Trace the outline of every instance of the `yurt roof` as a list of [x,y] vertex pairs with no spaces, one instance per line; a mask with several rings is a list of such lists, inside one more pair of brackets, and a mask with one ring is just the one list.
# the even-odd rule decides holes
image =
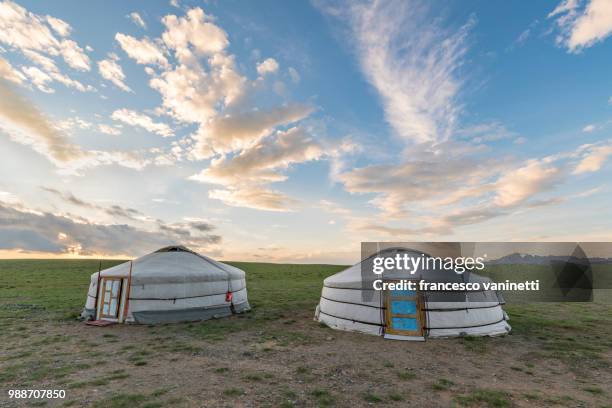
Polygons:
[[101,271],[100,276],[105,277],[113,276],[126,277],[131,273],[133,284],[152,283],[191,282],[214,281],[223,281],[239,279],[243,279],[245,275],[244,271],[230,265],[216,261],[180,245],[175,245],[162,248],[158,250],[131,261],[126,262]]
[[[380,279],[425,279],[429,281],[462,282],[479,282],[490,281],[490,279],[471,272],[462,274],[458,274],[447,270],[438,270],[434,269],[428,270],[419,269],[413,275],[403,270],[390,269],[381,275],[376,275],[372,272],[373,260],[375,256],[392,256],[397,253],[408,253],[417,256],[425,255],[427,258],[430,255],[418,250],[407,248],[395,247],[393,248],[387,248],[338,273],[328,277],[324,281],[324,286],[336,288],[371,288],[373,280]],[[362,277],[362,267],[365,272]]]

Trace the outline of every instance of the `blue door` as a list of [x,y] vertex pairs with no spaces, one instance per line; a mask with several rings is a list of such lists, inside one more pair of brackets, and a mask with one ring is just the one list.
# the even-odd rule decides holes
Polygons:
[[421,311],[419,295],[416,291],[402,290],[390,290],[385,292],[385,306],[386,328],[385,332],[391,334],[407,336],[423,336]]

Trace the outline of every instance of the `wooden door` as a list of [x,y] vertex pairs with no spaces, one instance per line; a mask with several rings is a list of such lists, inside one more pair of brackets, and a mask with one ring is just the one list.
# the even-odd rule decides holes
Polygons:
[[385,293],[385,316],[386,326],[385,333],[401,336],[416,337],[423,337],[424,317],[421,297],[417,291],[403,290],[387,290]]
[[99,300],[99,318],[118,319],[120,310],[122,284],[123,280],[122,278],[117,278],[103,277],[101,281]]

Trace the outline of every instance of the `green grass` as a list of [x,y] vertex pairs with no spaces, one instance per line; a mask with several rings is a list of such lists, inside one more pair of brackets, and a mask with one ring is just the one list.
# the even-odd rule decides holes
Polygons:
[[402,401],[405,399],[403,395],[396,392],[388,394],[388,398],[392,401],[396,401],[397,402]]
[[259,374],[255,373],[251,373],[244,376],[243,378],[245,381],[254,382],[258,382],[263,381],[263,376]]
[[[46,383],[61,384],[70,387],[89,389],[106,384],[120,383],[125,373],[99,373],[95,375],[83,375],[92,367],[106,367],[106,356],[95,350],[98,345],[121,340],[114,347],[128,359],[122,367],[138,373],[148,369],[135,367],[165,360],[177,361],[193,354],[205,354],[208,348],[221,346],[219,342],[238,332],[246,331],[254,341],[242,353],[241,358],[254,360],[289,352],[296,346],[308,345],[320,338],[322,328],[312,324],[307,331],[301,327],[311,317],[319,298],[323,280],[345,267],[325,265],[299,265],[229,262],[246,271],[251,312],[224,319],[173,325],[171,334],[162,326],[141,327],[145,341],[134,345],[117,327],[99,331],[99,335],[84,340],[53,332],[45,333],[36,322],[71,324],[83,308],[91,274],[98,270],[98,261],[87,260],[0,260],[0,344],[7,339],[26,339],[8,345],[0,357],[0,385],[17,384],[24,386]],[[533,350],[528,357],[513,363],[507,370],[530,381],[541,378],[547,366],[545,360],[560,361],[579,373],[606,368],[606,355],[612,348],[612,305],[597,303],[506,304],[515,339],[467,338],[440,341],[453,342],[459,353],[479,353],[470,358],[488,358],[494,355],[497,342],[505,341],[528,345]],[[336,404],[336,397],[320,383],[319,367],[305,360],[295,365],[295,377],[310,390],[298,401],[292,397],[277,402],[288,406],[310,404],[324,407]],[[484,389],[457,396],[455,401],[458,405],[505,407],[511,402],[510,396],[502,391]],[[98,406],[141,406],[158,403],[153,397],[136,394],[116,394],[100,400]],[[381,361],[385,371],[403,381],[416,380],[417,374],[399,362]],[[604,399],[599,391],[605,388],[585,383],[575,389],[581,393]],[[252,387],[274,381],[256,374],[238,378]],[[448,380],[440,379],[431,386],[436,390],[458,389]],[[233,375],[233,371],[223,367],[211,368],[210,375]],[[380,397],[384,402],[399,401],[401,395],[388,395]],[[103,261],[102,269],[112,266],[122,261]],[[75,349],[80,351],[80,360],[71,360]]]
[[142,406],[142,404],[146,401],[147,397],[141,394],[117,394],[96,402],[93,406],[95,408],[129,408]]
[[[579,374],[585,371],[589,371],[593,368],[605,368],[607,364],[603,355],[612,348],[612,305],[602,303],[542,303],[540,304],[528,304],[506,305],[505,309],[511,317],[512,335],[519,335],[528,340],[536,342],[540,351],[532,357],[550,359],[562,361]],[[535,367],[532,364],[526,366],[531,369]],[[532,370],[525,370],[526,373],[533,373]]]
[[[259,263],[227,262],[245,271],[249,294],[249,301],[252,307],[251,312],[228,319],[221,319],[197,323],[193,323],[187,330],[197,337],[213,341],[221,341],[233,333],[256,328],[266,321],[274,321],[294,316],[296,312],[313,311],[319,299],[323,280],[327,277],[344,269],[344,266],[328,265],[299,265]],[[267,332],[263,340],[275,340],[279,346],[284,347],[297,344],[306,344],[310,340],[307,334],[289,330],[276,329]]]
[[512,406],[511,400],[509,394],[503,391],[487,389],[477,389],[467,394],[456,396],[455,400],[459,405],[471,407],[472,406],[480,406],[484,405],[491,408],[506,408]]
[[439,378],[438,381],[433,384],[432,383],[432,388],[437,391],[444,391],[450,389],[454,384],[454,382],[450,380],[443,378]]
[[477,353],[487,353],[487,339],[483,337],[467,336],[462,338],[462,341],[466,350]]
[[334,406],[335,401],[335,397],[328,391],[324,389],[316,389],[311,392],[311,394],[319,407],[329,407]]
[[[97,272],[99,262],[91,260],[1,260],[0,265],[0,318],[15,319],[39,313],[47,313],[57,319],[71,319],[77,317],[83,307],[91,273]],[[123,261],[103,261],[102,268],[108,268]]]
[[369,403],[379,403],[383,402],[383,399],[379,396],[373,393],[367,393],[363,395],[363,400]]
[[601,395],[605,393],[603,389],[597,386],[587,386],[589,387],[584,387],[583,390],[592,394],[599,395]]
[[228,388],[224,389],[223,394],[224,395],[228,397],[236,397],[240,396],[244,394],[244,393],[243,389],[231,387],[233,388]]
[[398,378],[402,380],[412,380],[417,378],[417,374],[410,370],[404,370],[402,371],[398,371],[397,374]]
[[[83,307],[91,275],[98,270],[99,261],[93,260],[0,260],[0,322],[4,317],[14,319],[41,313],[47,313],[58,319],[69,319],[76,318]],[[311,309],[320,295],[323,279],[344,269],[346,266],[330,265],[305,265],[235,262],[227,262],[246,271],[249,294],[249,299],[253,307],[253,312],[236,324],[228,326],[223,324],[224,318],[204,327],[195,323],[192,328],[195,332],[211,335],[218,334],[229,329],[234,331],[242,330],[242,326],[249,326],[252,320],[274,320],[282,316],[292,317],[291,311]],[[101,262],[103,270],[125,261],[117,260],[106,260]]]

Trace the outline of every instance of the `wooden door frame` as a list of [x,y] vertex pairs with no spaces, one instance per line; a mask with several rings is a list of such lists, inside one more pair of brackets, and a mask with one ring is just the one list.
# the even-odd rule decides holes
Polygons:
[[[424,337],[425,325],[426,324],[423,298],[421,294],[418,290],[414,290],[415,294],[414,296],[391,296],[391,290],[384,290],[385,317],[385,333],[393,335],[406,336]],[[391,311],[391,299],[396,300],[400,300],[415,301],[416,305],[416,314],[411,314],[393,315]],[[418,327],[418,331],[411,332],[404,330],[396,330],[392,328],[391,321],[393,316],[397,317],[414,318],[417,320]],[[385,280],[385,282],[401,282],[398,280]]]
[[[121,309],[123,286],[123,277],[115,276],[105,276],[100,278],[101,285],[100,283],[98,290],[99,292],[97,310],[97,319],[110,319],[119,320],[121,315]],[[105,287],[107,281],[119,281],[119,289],[117,295],[117,311],[115,316],[109,315],[103,315],[103,307],[105,296]]]

